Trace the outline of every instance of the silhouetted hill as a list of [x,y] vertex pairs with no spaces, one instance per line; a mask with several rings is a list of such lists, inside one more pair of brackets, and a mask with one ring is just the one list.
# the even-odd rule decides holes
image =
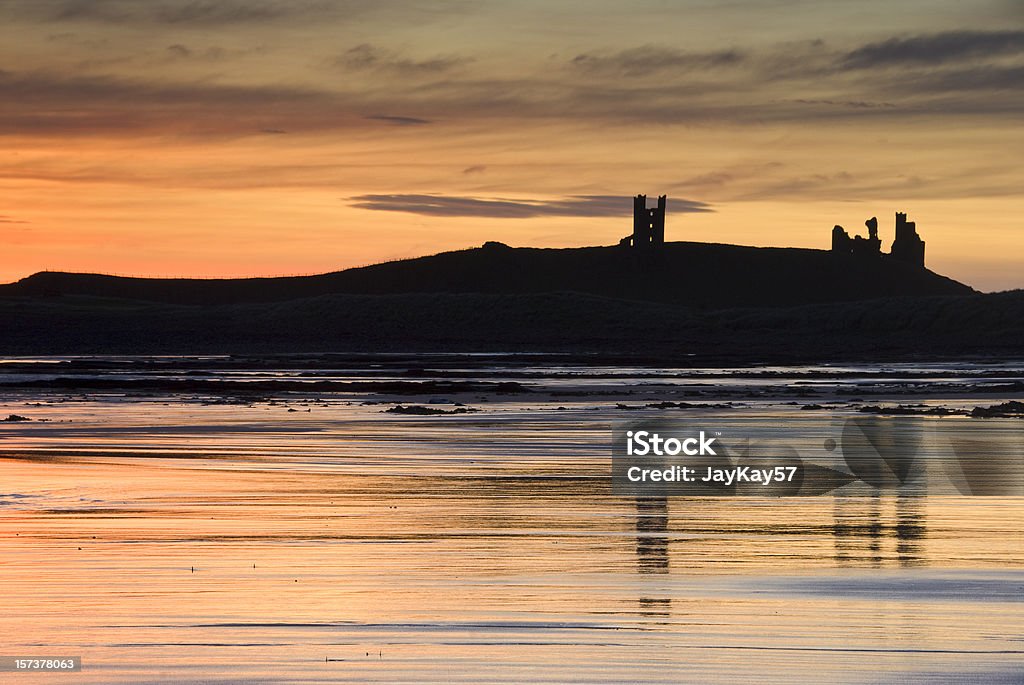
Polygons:
[[675,304],[701,308],[782,306],[872,299],[881,297],[966,295],[973,292],[969,287],[935,273],[887,258],[854,258],[820,250],[785,248],[760,248],[718,244],[679,242],[666,244],[656,258],[642,259],[634,251],[613,246],[564,249],[513,248],[492,242],[480,247],[313,276],[239,279],[150,279],[53,272],[39,273],[0,288],[0,296],[42,296],[73,295],[203,305],[267,302],[331,295],[436,293],[505,295],[573,292],[611,298]]

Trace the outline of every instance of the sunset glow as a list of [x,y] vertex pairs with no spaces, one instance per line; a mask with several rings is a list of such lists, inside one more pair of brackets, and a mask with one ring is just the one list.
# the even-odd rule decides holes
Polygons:
[[613,243],[629,231],[632,193],[669,194],[667,239],[826,248],[834,223],[862,233],[865,218],[879,216],[883,245],[891,243],[894,211],[908,211],[928,243],[928,267],[985,291],[1024,287],[1022,238],[1024,29],[1019,5],[1001,0],[974,3],[944,2],[714,3],[508,2],[376,3],[309,0],[193,3],[57,0],[1,3],[0,151],[0,282],[45,270],[212,277],[312,273],[500,241],[519,246],[567,247]]

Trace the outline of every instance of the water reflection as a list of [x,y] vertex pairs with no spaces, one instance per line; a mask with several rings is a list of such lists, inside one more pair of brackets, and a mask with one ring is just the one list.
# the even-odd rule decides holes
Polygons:
[[900,566],[907,567],[925,565],[923,543],[926,537],[926,522],[923,499],[912,495],[898,494],[896,501],[896,548]]
[[894,563],[902,568],[925,564],[923,544],[927,533],[924,498],[899,492],[891,493],[875,492],[867,496],[838,497],[834,498],[832,534],[836,566],[864,566],[882,567]]
[[669,572],[668,509],[668,498],[636,498],[637,515],[636,522],[636,548],[638,572],[642,574],[664,574]]
[[[664,498],[636,498],[636,542],[637,570],[639,574],[668,574],[670,569],[668,527],[669,517],[668,500]],[[650,618],[668,618],[671,614],[671,597],[659,597],[641,596],[638,601],[640,615]]]
[[[836,497],[815,507],[813,501],[780,500],[767,503],[760,500],[740,498],[700,500],[706,514],[696,519],[671,520],[669,498],[634,498],[632,504],[634,524],[635,572],[642,576],[671,574],[674,553],[677,567],[686,572],[691,558],[699,564],[733,564],[739,558],[752,562],[767,555],[805,555],[812,561],[818,548],[826,555],[830,546],[833,565],[839,567],[907,568],[928,565],[926,498],[900,492],[869,491],[864,493]],[[671,539],[681,534],[686,537],[685,543],[672,550]],[[788,510],[799,505],[805,507],[804,516],[790,514]]]

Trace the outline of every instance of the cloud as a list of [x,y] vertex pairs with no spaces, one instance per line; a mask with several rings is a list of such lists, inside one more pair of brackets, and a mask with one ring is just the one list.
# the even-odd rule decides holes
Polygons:
[[[783,197],[790,197],[794,198],[814,196],[819,198],[840,196],[845,197],[855,196],[860,191],[863,181],[844,169],[830,173],[818,173],[762,179],[756,188],[740,193],[736,199],[743,200],[754,200],[775,199]],[[900,190],[907,190],[904,186]]]
[[30,223],[26,221],[13,219],[9,216],[5,215],[0,215],[0,223],[9,224],[25,224]]
[[795,99],[788,102],[809,105],[824,105],[838,107],[858,109],[891,108],[897,106],[892,102],[873,102],[857,100],[853,101],[847,100],[811,99]]
[[[895,38],[839,49],[818,40],[783,43],[747,51],[689,52],[654,46],[584,52],[562,69],[538,62],[483,76],[458,69],[473,59],[460,56],[409,57],[365,43],[343,52],[340,62],[354,71],[343,79],[323,79],[305,87],[253,82],[264,71],[238,68],[234,73],[248,82],[244,85],[224,82],[222,73],[197,80],[194,71],[174,67],[183,60],[216,60],[236,53],[231,49],[167,40],[156,44],[152,65],[144,61],[145,75],[132,78],[91,74],[102,64],[51,71],[0,72],[0,135],[163,135],[240,136],[274,128],[295,133],[339,132],[384,124],[415,127],[442,120],[453,126],[528,126],[537,121],[603,125],[700,124],[728,126],[919,117],[1008,117],[1021,114],[1024,66],[1010,57],[1024,32],[959,31]],[[658,79],[623,78],[623,72],[658,73]],[[921,61],[928,55],[940,60],[939,65]],[[949,51],[945,57],[933,57],[942,46]]]
[[154,24],[211,27],[236,24],[274,22],[289,18],[315,16],[340,9],[352,10],[368,3],[355,2],[341,3],[315,0],[146,0],[141,2],[137,0],[49,0],[30,3],[11,3],[11,7],[0,8],[5,14],[51,22],[88,22],[112,24]]
[[[1024,110],[1019,84],[1024,82],[1024,68],[1017,57],[1024,57],[1024,31],[955,31],[885,39],[843,49],[819,39],[780,43],[757,48],[694,52],[649,45],[613,52],[592,51],[578,55],[569,64],[589,77],[566,81],[554,99],[564,99],[563,109],[583,113],[590,117],[637,122],[750,124],[872,118],[982,116],[1004,116]],[[657,82],[625,78],[657,74]],[[969,98],[955,99],[958,94],[970,94]],[[532,102],[521,105],[528,112]]]
[[484,165],[472,165],[462,170],[462,173],[467,175],[483,173],[488,168]]
[[418,60],[402,57],[397,53],[366,43],[355,46],[331,60],[334,65],[352,70],[376,70],[393,72],[403,75],[420,75],[439,74],[472,62],[471,58],[450,55]]
[[109,77],[67,77],[39,72],[20,74],[0,71],[0,99],[5,105],[0,111],[0,131],[8,134],[77,135],[108,133],[123,135],[166,133],[205,135],[238,135],[263,129],[326,130],[355,125],[362,117],[342,105],[338,96],[321,91],[285,86],[239,86],[202,83],[146,83]]
[[667,70],[683,71],[697,69],[706,69],[738,65],[746,60],[745,54],[735,49],[696,53],[681,51],[669,48],[647,45],[609,54],[579,54],[570,61],[573,66],[584,71],[609,73],[633,76],[655,73]]
[[[528,218],[550,216],[575,217],[615,217],[632,215],[632,197],[608,195],[578,195],[556,200],[519,200],[490,198],[486,199],[470,197],[429,194],[371,194],[352,197],[351,206],[367,210],[404,212],[430,216],[506,218]],[[711,206],[703,202],[681,199],[673,199],[668,203],[673,213],[712,212]]]
[[288,24],[348,25],[369,20],[377,25],[406,23],[420,27],[427,22],[456,13],[464,16],[467,10],[465,0],[441,0],[431,3],[419,3],[408,0],[391,0],[387,2],[372,0],[0,0],[0,19],[70,25],[91,24],[186,29],[231,29],[235,27],[268,26],[275,27]]
[[903,83],[899,83],[896,87],[905,91],[913,91],[923,93],[959,93],[975,91],[1007,91],[1016,95],[1015,99],[1003,102],[1012,103],[1016,109],[1024,114],[1024,102],[1021,98],[1022,88],[1024,81],[1024,65],[1007,67],[991,65],[985,65],[972,68],[949,70],[914,75]]
[[176,43],[166,47],[162,56],[171,60],[193,60],[217,62],[232,58],[255,54],[260,54],[267,51],[261,46],[242,49],[228,49],[218,46],[212,46],[200,49],[194,48],[181,43]]
[[971,59],[1024,53],[1024,31],[970,31],[962,30],[900,38],[891,38],[887,40],[868,44],[848,52],[838,63],[841,68],[850,70],[903,65],[935,65]]
[[402,126],[410,126],[430,124],[431,120],[407,116],[385,115],[373,115],[364,117],[366,120],[374,120]]
[[673,185],[676,188],[698,187],[705,188],[716,188],[725,186],[737,179],[736,174],[731,172],[723,171],[714,171],[689,177]]
[[174,57],[185,58],[192,57],[193,51],[187,47],[181,44],[174,44],[167,47],[166,51]]

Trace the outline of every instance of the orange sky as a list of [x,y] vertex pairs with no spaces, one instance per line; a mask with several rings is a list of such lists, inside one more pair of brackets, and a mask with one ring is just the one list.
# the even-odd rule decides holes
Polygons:
[[877,214],[884,243],[892,240],[892,213],[907,210],[926,242],[928,266],[984,290],[1024,287],[1024,237],[1021,233],[1024,136],[1024,19],[1014,2],[842,2],[637,2],[517,2],[201,1],[53,0],[35,3],[0,3],[0,236],[0,282],[45,269],[177,276],[237,276],[318,272],[500,240],[514,245],[569,246],[612,243],[630,231],[631,193],[669,194],[668,239],[826,248],[836,222],[855,232]]

